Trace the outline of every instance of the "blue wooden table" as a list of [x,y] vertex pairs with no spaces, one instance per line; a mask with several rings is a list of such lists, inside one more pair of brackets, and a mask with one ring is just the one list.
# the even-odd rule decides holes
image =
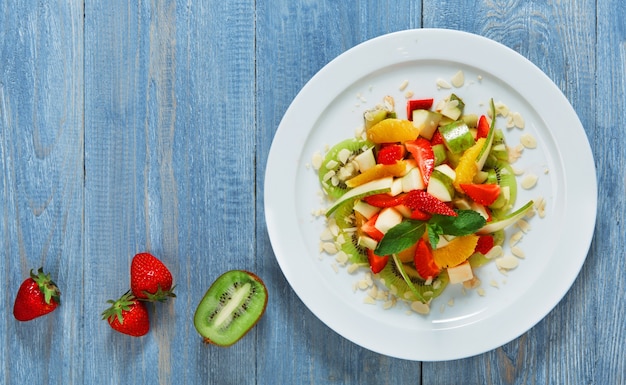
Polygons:
[[[0,0],[0,246],[2,250],[0,274],[6,287],[0,299],[0,384],[197,384],[253,384],[618,384],[626,382],[626,312],[625,221],[626,13],[622,0],[508,1],[427,0],[421,1],[242,0],[230,1],[56,1]],[[420,363],[391,358],[368,351],[340,337],[319,320],[300,301],[286,281],[274,257],[264,222],[263,195],[265,164],[274,133],[287,107],[306,82],[331,59],[361,42],[389,32],[420,27],[452,28],[486,36],[514,49],[540,67],[566,95],[581,119],[595,156],[599,190],[598,218],[593,242],[582,271],[567,295],[545,319],[514,341],[487,353],[458,361]],[[249,269],[265,279],[271,299],[264,318],[244,339],[227,349],[204,345],[192,324],[193,310],[212,281],[228,269]],[[99,317],[107,301],[128,289],[128,269],[133,254],[146,250],[158,256],[173,270],[178,298],[151,309],[152,330],[146,337],[133,338],[113,332]],[[14,297],[29,269],[41,266],[50,271],[62,290],[62,306],[52,314],[27,323],[18,323],[11,313]]]

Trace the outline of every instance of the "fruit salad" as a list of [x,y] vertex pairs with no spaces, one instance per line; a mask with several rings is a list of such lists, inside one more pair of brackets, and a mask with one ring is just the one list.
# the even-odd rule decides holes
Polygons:
[[325,213],[328,226],[326,233],[333,237],[336,252],[344,256],[351,265],[369,269],[389,290],[396,298],[417,304],[418,312],[428,313],[431,300],[440,295],[449,284],[472,283],[475,268],[491,261],[502,248],[504,229],[528,215],[533,209],[533,201],[524,202],[521,206],[516,202],[518,188],[503,130],[496,125],[496,107],[492,99],[484,115],[466,113],[463,99],[454,93],[436,103],[434,99],[409,100],[406,105],[406,118],[399,118],[392,97],[386,97],[382,103],[364,112],[364,131],[361,135],[337,143],[318,159],[318,176],[323,190],[331,202]]

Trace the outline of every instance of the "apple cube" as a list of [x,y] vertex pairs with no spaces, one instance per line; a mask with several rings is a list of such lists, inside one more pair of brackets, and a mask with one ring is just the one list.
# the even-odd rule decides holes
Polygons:
[[376,221],[374,227],[384,234],[390,229],[398,224],[402,222],[403,218],[404,218],[402,214],[393,208],[383,208],[380,212]]
[[473,279],[473,272],[471,267],[469,261],[466,261],[454,267],[448,267],[447,271],[451,284],[461,283]]

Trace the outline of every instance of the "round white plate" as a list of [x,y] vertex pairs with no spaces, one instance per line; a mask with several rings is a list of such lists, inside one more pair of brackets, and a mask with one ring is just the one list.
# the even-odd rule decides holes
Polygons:
[[[367,41],[345,52],[323,68],[306,84],[287,110],[278,128],[269,154],[265,178],[265,214],[270,239],[279,265],[296,294],[316,316],[337,333],[363,347],[388,356],[417,361],[451,360],[475,355],[497,348],[526,332],[556,306],[577,277],[588,252],[595,224],[597,192],[594,162],[585,132],[574,110],[556,85],[538,68],[516,52],[487,38],[454,30],[420,29],[393,33]],[[507,104],[511,112],[519,112],[525,120],[525,129],[505,129],[506,142],[512,147],[518,144],[522,133],[532,134],[538,141],[537,149],[525,149],[515,168],[538,176],[538,184],[530,190],[520,189],[516,208],[530,199],[544,198],[546,203],[546,217],[535,216],[529,221],[531,228],[518,244],[525,254],[518,267],[504,276],[493,263],[475,270],[482,283],[481,290],[463,290],[461,285],[450,285],[441,296],[433,300],[430,314],[425,316],[413,312],[403,302],[385,311],[382,300],[372,305],[364,302],[367,292],[354,288],[369,272],[364,268],[351,275],[330,256],[320,253],[320,235],[324,227],[324,219],[312,213],[328,205],[322,197],[317,174],[310,165],[313,154],[355,134],[355,129],[362,125],[362,112],[380,102],[385,95],[394,96],[399,118],[405,118],[406,92],[413,92],[412,98],[434,97],[437,101],[454,92],[466,102],[466,113],[486,113],[489,99]],[[464,86],[448,89],[438,87],[437,79],[449,80],[459,71],[464,71]],[[503,129],[507,121],[499,117],[498,126]],[[520,230],[509,228],[509,235]]]

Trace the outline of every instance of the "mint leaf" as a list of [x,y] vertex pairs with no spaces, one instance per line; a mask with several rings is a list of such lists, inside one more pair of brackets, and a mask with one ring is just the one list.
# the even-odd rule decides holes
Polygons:
[[430,221],[427,225],[427,230],[428,234],[429,242],[432,248],[435,249],[437,246],[439,239],[440,235],[444,234],[443,230],[439,224],[435,223],[430,223]]
[[425,222],[415,220],[407,219],[388,230],[379,243],[374,251],[375,254],[382,256],[394,254],[406,249],[415,244],[424,233],[426,226]]
[[454,217],[435,214],[429,221],[429,224],[435,224],[440,227],[444,234],[456,236],[460,236],[472,234],[476,232],[486,224],[485,218],[477,212],[473,210],[460,210],[456,212],[458,215]]

